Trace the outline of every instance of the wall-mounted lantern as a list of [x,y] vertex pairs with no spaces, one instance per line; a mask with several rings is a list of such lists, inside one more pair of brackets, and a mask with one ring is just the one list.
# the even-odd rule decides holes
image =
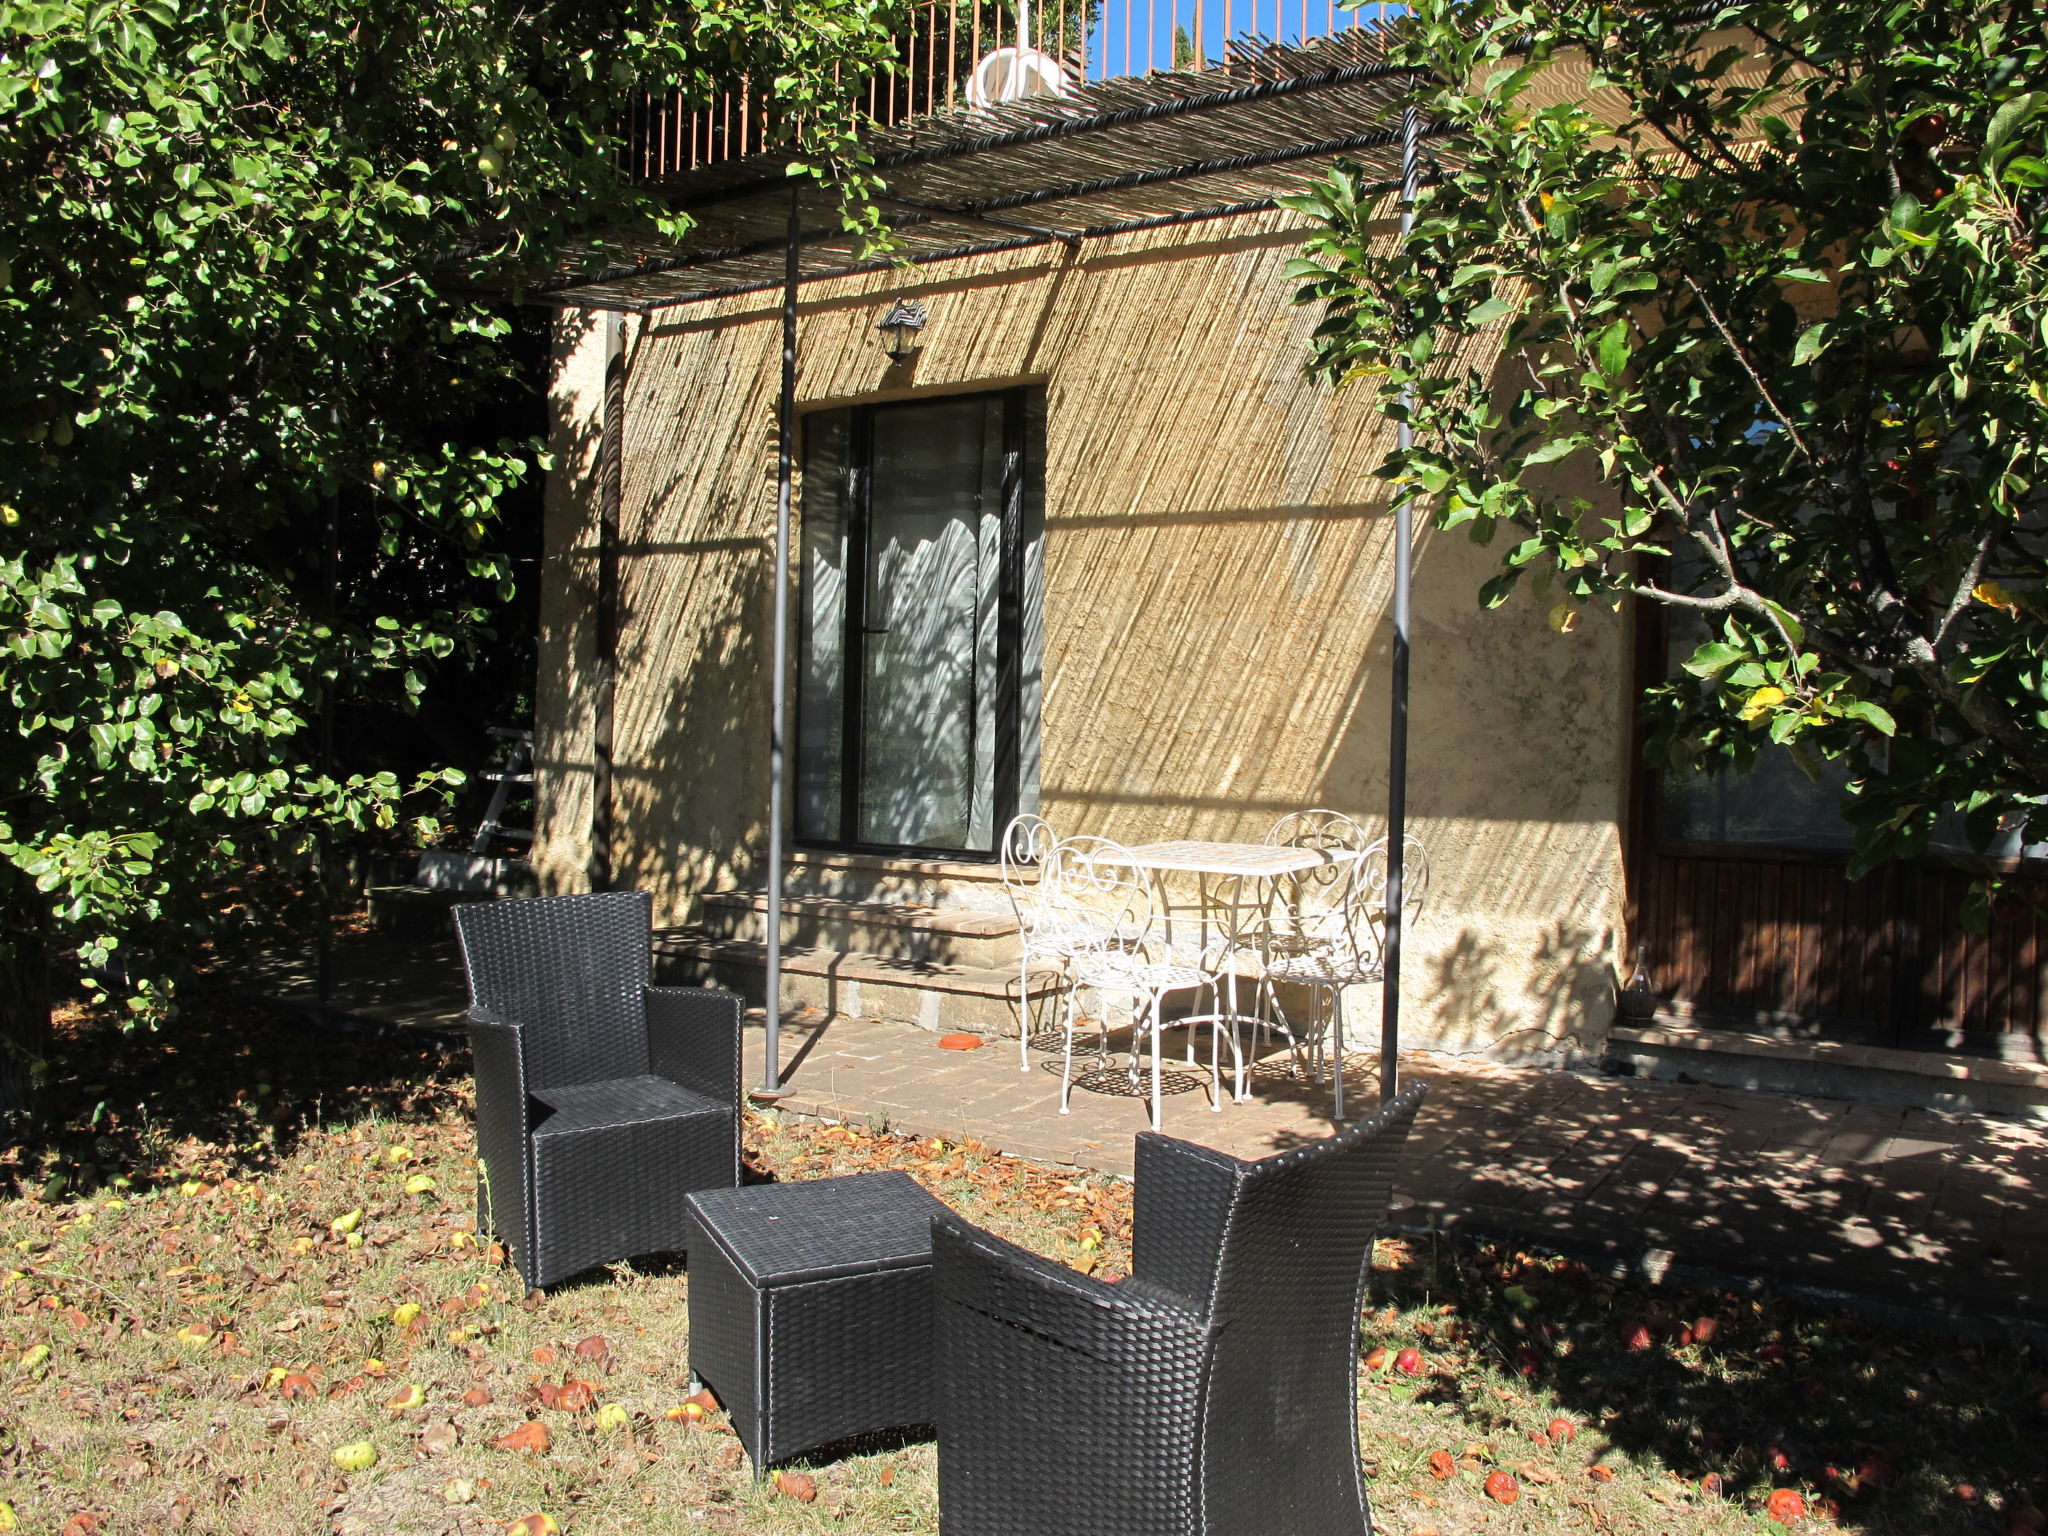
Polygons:
[[913,299],[897,299],[878,325],[887,354],[892,362],[903,362],[914,351],[918,335],[928,323],[928,312],[923,302]]

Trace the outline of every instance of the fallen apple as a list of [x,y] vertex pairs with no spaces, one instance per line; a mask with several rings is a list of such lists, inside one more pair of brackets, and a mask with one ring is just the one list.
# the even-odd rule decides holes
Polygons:
[[365,1214],[363,1209],[358,1207],[333,1220],[330,1224],[330,1230],[339,1237],[355,1233]]
[[1456,1461],[1447,1450],[1437,1449],[1428,1456],[1428,1469],[1438,1480],[1448,1480],[1456,1473]]
[[1637,1352],[1649,1350],[1654,1346],[1654,1337],[1648,1327],[1639,1323],[1625,1333],[1625,1346],[1631,1351]]
[[602,1337],[593,1335],[580,1340],[574,1347],[574,1353],[578,1358],[601,1360],[608,1357],[610,1353],[608,1342]]
[[1724,1495],[1724,1481],[1719,1473],[1711,1472],[1702,1477],[1699,1486],[1704,1496],[1718,1499]]
[[1550,1421],[1546,1427],[1546,1432],[1554,1443],[1562,1445],[1569,1444],[1577,1432],[1577,1426],[1570,1420],[1559,1417]]
[[332,1452],[331,1459],[336,1466],[345,1472],[354,1473],[366,1471],[378,1462],[378,1452],[374,1444],[366,1440],[342,1446]]
[[595,1391],[590,1383],[578,1380],[566,1382],[557,1392],[552,1406],[564,1412],[573,1413],[581,1412],[591,1407],[595,1399]]
[[775,1479],[775,1485],[778,1491],[784,1495],[805,1503],[815,1502],[818,1496],[815,1479],[807,1473],[777,1472]]
[[487,1391],[479,1387],[473,1387],[463,1393],[461,1399],[464,1405],[473,1408],[489,1405],[493,1400],[492,1395]]
[[1613,1481],[1616,1475],[1612,1468],[1604,1465],[1592,1465],[1587,1470],[1587,1475],[1591,1480],[1602,1483],[1607,1483]]
[[623,1405],[616,1403],[607,1403],[600,1406],[595,1417],[596,1428],[601,1432],[612,1433],[625,1429],[630,1424],[630,1414]]
[[430,1192],[437,1188],[437,1182],[431,1174],[419,1173],[411,1176],[407,1179],[404,1188],[406,1194],[415,1196]]
[[419,1317],[422,1310],[421,1305],[415,1302],[406,1302],[395,1306],[390,1313],[391,1322],[400,1327],[408,1327]]
[[543,1512],[534,1512],[510,1522],[505,1528],[506,1536],[560,1536],[561,1528],[553,1516]]
[[[388,1149],[385,1155],[388,1163],[392,1166],[398,1166],[411,1160],[414,1154],[410,1148],[402,1145],[395,1145]],[[372,466],[373,477],[383,479],[384,465],[380,462]]]
[[538,1421],[530,1420],[495,1440],[493,1444],[496,1449],[537,1455],[546,1452],[550,1443],[550,1437],[546,1426]]
[[18,1518],[11,1503],[5,1500],[0,1500],[0,1533],[12,1532],[18,1529]]
[[1717,1337],[1720,1325],[1719,1319],[1709,1316],[1703,1316],[1696,1319],[1691,1326],[1693,1341],[1698,1344],[1709,1344]]
[[1807,1507],[1804,1499],[1796,1490],[1781,1488],[1772,1492],[1766,1501],[1765,1510],[1767,1517],[1781,1525],[1790,1526],[1807,1515]]
[[426,1399],[423,1389],[418,1384],[409,1384],[403,1390],[386,1401],[384,1405],[389,1411],[400,1412],[415,1409],[423,1405]]
[[1420,1351],[1410,1346],[1399,1351],[1395,1358],[1394,1368],[1403,1374],[1412,1376],[1422,1374],[1425,1368]]
[[1513,1474],[1498,1469],[1486,1478],[1482,1488],[1486,1496],[1503,1505],[1516,1503],[1520,1495],[1519,1485]]
[[317,1384],[309,1374],[295,1371],[286,1373],[280,1380],[278,1388],[280,1395],[287,1400],[316,1398],[318,1394]]
[[1365,1369],[1376,1372],[1385,1370],[1392,1362],[1392,1353],[1383,1347],[1374,1347],[1367,1352],[1363,1362]]

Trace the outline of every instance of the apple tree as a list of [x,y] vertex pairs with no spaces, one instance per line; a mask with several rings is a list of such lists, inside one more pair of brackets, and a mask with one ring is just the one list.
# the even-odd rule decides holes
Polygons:
[[121,999],[139,1021],[167,1015],[172,980],[212,934],[207,891],[250,861],[301,858],[312,839],[429,813],[453,773],[407,782],[330,761],[316,731],[322,696],[416,698],[426,669],[477,641],[512,579],[494,535],[500,499],[542,468],[539,445],[475,429],[508,382],[508,298],[532,275],[605,261],[607,232],[676,229],[681,221],[620,172],[619,106],[632,85],[710,92],[741,76],[772,80],[792,138],[820,166],[849,155],[852,84],[886,51],[889,11],[879,0],[713,0],[686,6],[623,0],[487,7],[434,0],[369,0],[343,7],[298,0],[0,0],[0,1093],[0,1110],[21,1105],[47,1038],[49,988],[76,956],[88,977],[124,974]]
[[[1297,267],[1303,301],[1325,306],[1313,365],[1377,390],[1385,412],[1412,420],[1416,445],[1383,469],[1443,528],[1508,539],[1486,605],[1533,581],[1562,629],[1585,602],[1651,602],[1688,617],[1700,639],[1682,669],[1645,699],[1659,760],[1742,771],[1769,742],[1845,780],[1858,869],[1919,851],[1957,814],[1979,849],[1999,830],[2048,841],[2048,39],[2034,5],[1993,0],[1614,6],[1587,0],[1417,0],[1397,29],[1396,58],[1415,67],[1431,155],[1408,237],[1389,238],[1390,192],[1342,169],[1294,204],[1323,222]],[[1605,489],[1597,506],[1558,491],[1557,465],[1586,465]]]

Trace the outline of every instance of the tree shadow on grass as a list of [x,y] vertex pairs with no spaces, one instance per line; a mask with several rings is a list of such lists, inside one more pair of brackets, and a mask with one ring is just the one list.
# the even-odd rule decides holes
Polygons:
[[235,994],[225,981],[202,979],[184,992],[179,1017],[160,1029],[126,1029],[112,1010],[62,1010],[49,1074],[32,1113],[10,1128],[0,1149],[0,1185],[51,1199],[200,1179],[207,1182],[270,1171],[288,1158],[309,1128],[370,1117],[416,1122],[474,1110],[468,1046],[458,1038],[386,1027],[345,1031],[308,1025]]
[[1616,1454],[1672,1475],[1693,1489],[1759,1506],[1775,1487],[1799,1490],[1812,1508],[1847,1529],[1884,1533],[2025,1531],[2048,1496],[2048,1362],[2019,1340],[1968,1340],[1882,1327],[1855,1317],[1821,1315],[1764,1291],[1751,1295],[1612,1282],[1570,1259],[1468,1240],[1422,1239],[1388,1244],[1401,1262],[1378,1273],[1374,1289],[1434,1366],[1416,1400],[1449,1403],[1480,1432],[1516,1428],[1505,1405],[1521,1394],[1547,1400],[1577,1423],[1597,1426]]

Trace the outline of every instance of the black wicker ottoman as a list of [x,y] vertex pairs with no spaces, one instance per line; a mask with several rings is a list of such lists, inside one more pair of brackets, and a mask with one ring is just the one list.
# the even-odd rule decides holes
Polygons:
[[931,1220],[948,1209],[902,1172],[880,1172],[856,1176],[698,1192],[688,1202],[696,1232],[689,1249],[690,1368],[724,1406],[760,1477],[766,1468],[804,1451],[859,1433],[930,1423],[935,1419],[932,1366]]

